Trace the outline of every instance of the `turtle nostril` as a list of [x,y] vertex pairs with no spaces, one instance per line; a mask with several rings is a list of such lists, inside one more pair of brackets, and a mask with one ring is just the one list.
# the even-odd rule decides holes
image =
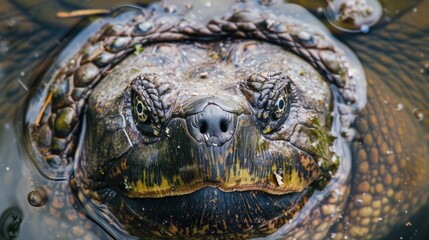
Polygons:
[[236,115],[232,113],[225,111],[218,106],[213,104],[209,104],[200,112],[186,117],[187,127],[188,125],[188,130],[191,135],[196,141],[205,143],[208,147],[211,146],[221,146],[225,143],[231,139],[235,131]]
[[205,134],[206,133],[208,129],[208,125],[206,121],[203,121],[200,127],[200,129],[199,129],[202,134]]
[[228,129],[227,123],[225,119],[223,119],[220,123],[220,128],[222,132],[226,133]]

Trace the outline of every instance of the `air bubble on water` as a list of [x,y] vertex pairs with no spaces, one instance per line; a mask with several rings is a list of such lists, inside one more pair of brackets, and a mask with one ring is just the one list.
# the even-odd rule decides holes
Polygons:
[[418,11],[418,8],[414,8],[413,11],[415,13],[419,12]]
[[10,167],[7,166],[5,169],[6,171],[10,171]]
[[414,110],[413,108],[412,114],[414,118],[418,121],[420,121],[424,119],[424,115],[423,110],[419,109],[420,108],[415,108]]

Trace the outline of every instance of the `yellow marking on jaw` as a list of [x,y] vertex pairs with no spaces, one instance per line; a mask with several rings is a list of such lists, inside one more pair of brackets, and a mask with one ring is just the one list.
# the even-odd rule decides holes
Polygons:
[[209,225],[204,225],[204,227],[203,225],[199,231],[199,228],[198,227],[194,227],[192,230],[192,231],[195,235],[195,233],[202,234],[200,235],[207,233],[205,232],[209,229]]
[[[244,159],[244,163],[236,159],[233,162],[228,168],[225,173],[220,174],[220,168],[215,165],[217,174],[212,175],[212,172],[201,173],[200,171],[196,171],[193,179],[186,181],[181,177],[180,173],[170,176],[158,175],[154,172],[143,171],[140,179],[133,183],[133,189],[127,194],[131,197],[159,197],[189,194],[205,187],[216,187],[226,192],[235,191],[258,190],[273,194],[283,194],[302,191],[315,179],[320,175],[320,172],[315,164],[310,157],[301,156],[301,165],[300,169],[291,169],[290,163],[286,161],[268,166],[259,166],[258,168],[248,167],[244,168],[247,164],[248,159]],[[224,159],[221,158],[217,160],[211,159],[209,164],[213,164],[225,166]],[[312,171],[307,179],[303,179],[302,174],[307,171]],[[161,180],[155,185],[151,179],[156,178]],[[206,178],[210,180],[205,181]]]

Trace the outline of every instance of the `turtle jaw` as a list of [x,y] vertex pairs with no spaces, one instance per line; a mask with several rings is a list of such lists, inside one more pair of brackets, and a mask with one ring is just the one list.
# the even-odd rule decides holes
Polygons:
[[242,238],[266,236],[275,232],[278,228],[294,218],[305,205],[312,193],[312,188],[307,188],[300,192],[278,195],[269,194],[262,191],[224,192],[214,187],[206,187],[187,195],[163,197],[164,198],[132,198],[118,194],[110,202],[110,206],[125,206],[121,209],[110,207],[111,211],[118,216],[130,234],[135,236],[178,237],[205,237],[209,231],[212,237],[233,238],[238,236]]
[[320,176],[321,172],[318,165],[311,155],[295,147],[286,141],[275,141],[264,138],[252,117],[247,115],[240,115],[237,119],[236,131],[231,140],[220,146],[209,146],[194,139],[186,130],[187,122],[183,119],[175,119],[168,124],[169,137],[164,137],[156,144],[136,146],[121,159],[113,162],[106,172],[106,182],[116,191],[127,197],[136,198],[158,198],[190,194],[206,187],[215,187],[225,192],[244,191],[262,191],[270,194],[279,195],[295,192],[301,192]]

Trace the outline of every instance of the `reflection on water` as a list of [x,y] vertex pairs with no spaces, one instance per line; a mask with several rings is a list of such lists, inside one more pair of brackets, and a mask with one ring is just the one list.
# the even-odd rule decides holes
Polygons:
[[[66,239],[70,233],[83,239],[93,239],[97,237],[87,230],[91,228],[92,223],[73,210],[72,203],[59,201],[63,197],[59,195],[51,198],[49,204],[48,215],[40,215],[44,210],[30,206],[27,201],[27,193],[48,182],[38,174],[36,170],[26,155],[22,140],[22,110],[23,100],[31,85],[35,63],[44,58],[50,53],[44,49],[52,49],[56,44],[56,39],[60,39],[69,27],[76,20],[69,20],[59,21],[53,18],[54,6],[49,12],[42,14],[47,8],[46,3],[40,2],[40,8],[35,5],[27,9],[21,6],[19,11],[15,10],[16,5],[7,5],[0,7],[2,14],[0,20],[0,88],[0,170],[0,213],[11,207],[16,207],[22,210],[24,216],[18,239],[34,239],[35,235],[39,239]],[[418,33],[400,35],[401,28],[391,28],[397,31],[386,35],[379,35],[371,32],[367,35],[343,35],[339,33],[339,37],[355,50],[363,62],[364,67],[369,71],[378,72],[378,77],[386,81],[397,97],[393,103],[398,111],[406,111],[416,119],[416,124],[420,124],[424,130],[425,141],[429,143],[427,104],[429,98],[426,92],[428,88],[429,56],[425,55],[429,51],[421,51],[418,56],[409,56],[406,49],[410,49],[420,45],[427,46],[429,22],[422,22],[425,17],[423,13],[429,10],[429,1],[424,1],[416,5],[418,1],[409,1],[409,6],[403,6],[404,1],[381,1],[384,7],[384,18],[380,21],[386,25],[391,21],[400,18],[407,22],[406,27],[417,26],[420,30],[424,29],[425,36],[421,37]],[[399,227],[395,229],[386,239],[426,239],[429,235],[429,224],[426,216],[429,212],[428,206],[421,210],[419,214],[408,219]],[[401,69],[388,69],[393,67],[399,67],[396,63],[386,67],[382,71],[371,69],[373,61],[402,61]],[[316,14],[320,13],[320,6],[325,6],[322,1],[290,1],[302,3]],[[67,182],[57,182],[55,188],[64,190],[62,194],[67,194],[68,188]],[[392,78],[400,75],[411,80],[407,82],[387,82]],[[39,17],[32,20],[18,15],[20,11],[34,14]],[[398,48],[405,50],[403,55],[390,57],[389,53]],[[391,41],[388,47],[376,45],[378,41]],[[100,1],[92,1],[90,7],[99,8]],[[31,34],[34,29],[39,30],[39,35],[34,38]],[[81,228],[69,225],[79,220]],[[414,69],[419,75],[408,74],[410,68]],[[56,219],[55,215],[62,217],[64,221],[59,223]],[[67,10],[80,7],[69,4]],[[105,0],[102,7],[109,7]],[[21,62],[28,62],[28,64],[17,65]],[[61,212],[67,207],[69,211]],[[7,33],[10,38],[4,38]],[[109,237],[101,235],[103,239]],[[398,42],[393,41],[399,38]],[[387,60],[384,56],[389,56]],[[16,69],[18,65],[21,69]],[[27,44],[18,44],[23,42]]]

